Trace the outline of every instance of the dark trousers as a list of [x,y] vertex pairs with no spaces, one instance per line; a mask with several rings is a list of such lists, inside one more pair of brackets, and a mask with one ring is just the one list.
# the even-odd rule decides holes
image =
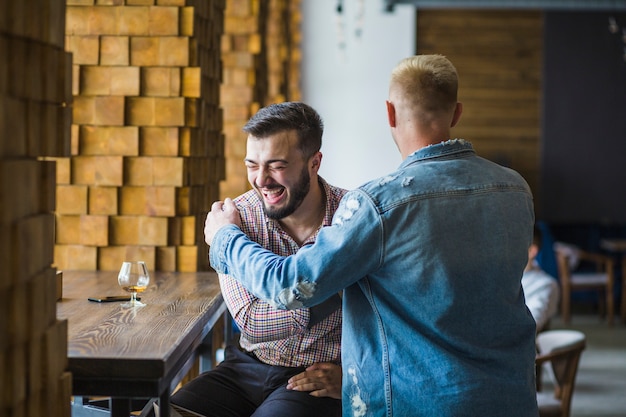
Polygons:
[[171,403],[208,417],[321,417],[341,417],[341,400],[324,397],[315,397],[306,392],[293,391],[285,389],[288,379],[292,376],[302,372],[304,368],[292,368],[266,365],[251,355],[240,351],[234,345],[226,348],[224,361],[211,371],[202,374],[179,389],[171,398]]

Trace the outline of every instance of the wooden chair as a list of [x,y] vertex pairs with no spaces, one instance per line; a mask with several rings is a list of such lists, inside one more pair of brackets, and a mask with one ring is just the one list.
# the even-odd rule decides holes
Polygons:
[[[573,245],[555,242],[554,249],[557,261],[559,279],[561,287],[561,315],[564,323],[569,324],[571,320],[571,296],[573,291],[592,290],[604,295],[604,299],[599,298],[600,311],[606,314],[609,324],[613,324],[614,314],[614,302],[613,293],[615,280],[614,275],[614,262],[611,257],[602,254],[585,251]],[[579,267],[585,264],[594,265],[593,271],[581,271]]]
[[[537,399],[540,417],[569,417],[577,372],[581,354],[586,344],[586,337],[584,333],[573,330],[548,330],[537,335],[537,347],[538,353],[536,357],[537,381]],[[552,389],[547,389],[547,384],[541,384],[540,370],[544,367],[548,368],[546,374],[552,377]]]

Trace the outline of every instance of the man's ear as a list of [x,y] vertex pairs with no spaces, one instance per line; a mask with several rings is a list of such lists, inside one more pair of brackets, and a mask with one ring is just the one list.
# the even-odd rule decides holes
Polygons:
[[311,167],[316,173],[319,169],[321,164],[322,157],[322,153],[318,151],[312,156],[310,160]]
[[387,109],[388,122],[390,127],[395,128],[396,126],[396,113],[394,104],[387,100],[385,101]]
[[458,122],[461,116],[463,108],[463,104],[461,102],[457,102],[452,120],[451,125],[450,127],[454,127]]

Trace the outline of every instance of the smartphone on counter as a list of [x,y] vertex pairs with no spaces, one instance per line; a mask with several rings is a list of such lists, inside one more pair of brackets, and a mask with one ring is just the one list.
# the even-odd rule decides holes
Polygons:
[[[130,295],[126,296],[127,295],[120,295],[118,296],[109,296],[93,297],[89,297],[88,300],[90,301],[102,303],[103,302],[115,302],[130,301]],[[135,299],[140,300],[140,296]]]

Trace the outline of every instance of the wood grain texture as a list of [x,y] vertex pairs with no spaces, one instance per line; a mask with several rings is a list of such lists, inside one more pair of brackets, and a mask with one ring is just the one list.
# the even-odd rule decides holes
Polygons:
[[541,11],[467,10],[420,10],[417,15],[417,49],[419,54],[436,53],[446,55],[456,67],[459,74],[459,99],[463,104],[463,113],[458,125],[451,131],[453,136],[471,141],[479,155],[516,170],[526,179],[536,195],[538,195],[540,162],[542,57],[543,51],[543,19]]
[[[72,55],[64,51],[65,0],[0,1],[0,126],[0,250],[0,257],[3,267],[0,277],[0,397],[0,417],[69,417],[70,394],[62,380],[66,372],[67,328],[56,320],[56,306],[55,269],[51,266],[54,246],[55,174],[55,163],[51,158],[69,156],[70,147]],[[78,59],[90,60],[94,57],[82,48],[92,42],[67,41],[77,47]],[[61,198],[73,199],[85,197],[84,189],[66,189]]]
[[120,303],[97,303],[86,300],[91,295],[124,295],[123,290],[117,285],[117,271],[65,271],[64,275],[63,298],[57,305],[57,317],[68,321],[68,347],[69,369],[74,375],[74,394],[118,395],[124,390],[135,390],[124,395],[137,395],[141,391],[156,396],[173,381],[166,381],[180,373],[180,369],[193,356],[201,341],[224,309],[217,276],[214,272],[188,273],[151,272],[151,281],[147,290],[140,295],[147,306],[138,308],[123,308]]

